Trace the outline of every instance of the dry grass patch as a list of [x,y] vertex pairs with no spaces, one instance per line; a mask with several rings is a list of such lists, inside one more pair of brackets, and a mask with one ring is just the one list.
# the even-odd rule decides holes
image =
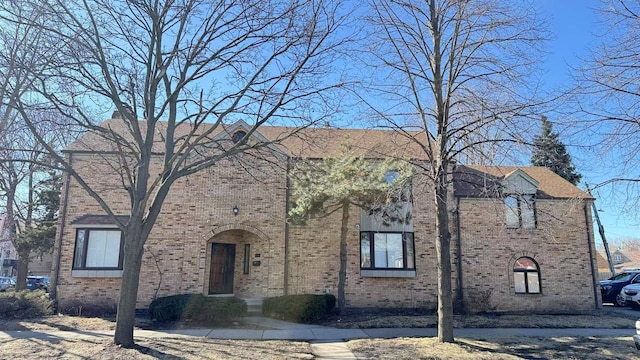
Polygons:
[[279,359],[313,359],[310,345],[304,342],[282,341],[251,341],[229,340],[210,340],[197,338],[163,339],[136,339],[137,347],[132,349],[127,349],[114,345],[111,338],[97,338],[90,340],[63,340],[52,338],[50,339],[22,339],[0,340],[0,359],[41,359],[45,358],[110,360],[115,359],[258,359],[272,360]]
[[[633,318],[609,313],[588,315],[534,315],[454,315],[454,328],[607,328],[611,329],[626,328],[634,328],[637,317]],[[370,314],[366,315],[337,317],[325,322],[324,325],[342,328],[399,328],[403,327],[412,328],[437,327],[437,315],[382,315]]]
[[498,337],[490,339],[476,340],[459,338],[455,343],[438,343],[435,338],[368,339],[350,341],[346,344],[356,357],[366,359],[460,359],[592,359],[636,359],[640,358],[631,337],[613,337],[609,338],[595,337],[561,337],[551,338],[529,337]]
[[115,321],[110,319],[96,318],[80,317],[62,315],[58,316],[49,316],[40,318],[20,320],[4,320],[0,321],[0,331],[24,331],[28,330],[41,331],[54,331],[101,330],[111,330],[115,329]]

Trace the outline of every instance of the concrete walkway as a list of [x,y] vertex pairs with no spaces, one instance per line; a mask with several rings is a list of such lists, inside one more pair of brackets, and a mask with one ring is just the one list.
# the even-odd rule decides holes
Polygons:
[[[310,341],[314,355],[321,359],[356,359],[343,341],[353,339],[376,338],[415,337],[437,337],[437,328],[388,328],[366,329],[344,329],[315,325],[299,324],[261,317],[248,317],[243,320],[244,324],[263,328],[263,330],[251,329],[193,329],[171,330],[134,330],[134,336],[141,338],[158,338],[199,337],[213,339],[274,340],[298,340]],[[636,334],[635,329],[551,328],[467,328],[463,329],[454,329],[454,337],[487,339],[486,338],[502,336],[568,337],[600,336],[631,337]],[[35,338],[56,340],[67,339],[87,339],[97,337],[113,337],[114,330],[105,331],[0,331],[0,341],[4,341],[17,338]]]

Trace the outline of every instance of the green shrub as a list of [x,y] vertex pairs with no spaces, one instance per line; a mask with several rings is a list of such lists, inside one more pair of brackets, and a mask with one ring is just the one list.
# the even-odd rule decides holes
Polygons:
[[207,297],[200,294],[183,294],[159,298],[152,301],[149,308],[150,314],[152,319],[165,322],[178,320],[193,321],[208,323],[221,323],[228,322],[236,318],[246,316],[247,310],[247,306],[244,300],[233,297]]
[[8,291],[0,293],[0,318],[9,319],[18,319],[38,317],[46,315],[51,315],[53,312],[53,301],[50,299],[49,294],[42,290],[31,291],[27,290],[20,291]]
[[336,297],[330,294],[320,295],[303,294],[301,295],[288,295],[264,299],[262,306],[263,314],[270,317],[289,321],[307,323],[313,323],[325,319],[328,315],[334,311],[336,302]]

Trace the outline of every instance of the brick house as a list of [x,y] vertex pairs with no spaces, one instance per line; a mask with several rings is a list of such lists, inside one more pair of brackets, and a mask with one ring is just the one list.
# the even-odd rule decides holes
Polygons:
[[[299,158],[319,159],[339,154],[341,144],[348,140],[360,155],[378,159],[389,155],[417,161],[427,161],[417,144],[391,131],[361,129],[261,127],[253,136],[260,139],[285,139],[261,158],[238,158],[221,161],[213,168],[182,179],[175,183],[145,247],[137,306],[145,308],[154,297],[185,293],[200,293],[213,296],[233,294],[243,298],[260,298],[288,294],[337,292],[339,257],[340,214],[313,220],[304,226],[294,226],[285,222],[289,201],[288,172]],[[450,219],[454,297],[470,311],[587,311],[600,307],[600,300],[590,211],[591,197],[549,170],[537,167],[476,167],[459,165],[454,167],[450,198]],[[435,307],[437,287],[435,205],[425,176],[418,173],[412,183],[412,221],[406,224],[385,226],[373,220],[363,211],[353,208],[349,226],[346,298],[348,307]],[[57,296],[62,307],[75,302],[112,303],[117,301],[122,270],[122,243],[119,231],[96,203],[75,181],[67,179],[64,189],[60,229],[53,274],[57,277]],[[109,145],[88,134],[65,150],[76,171],[85,175],[90,185],[107,199],[111,207],[126,219],[127,195],[119,183],[118,175],[106,165]],[[249,130],[241,120],[217,135],[230,138]]]

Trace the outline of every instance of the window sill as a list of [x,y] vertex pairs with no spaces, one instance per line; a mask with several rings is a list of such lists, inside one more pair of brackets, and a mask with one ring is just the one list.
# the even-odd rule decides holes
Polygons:
[[121,278],[123,270],[72,270],[72,277],[83,278]]
[[397,278],[416,278],[416,270],[369,270],[361,269],[360,274],[363,277],[374,277]]

